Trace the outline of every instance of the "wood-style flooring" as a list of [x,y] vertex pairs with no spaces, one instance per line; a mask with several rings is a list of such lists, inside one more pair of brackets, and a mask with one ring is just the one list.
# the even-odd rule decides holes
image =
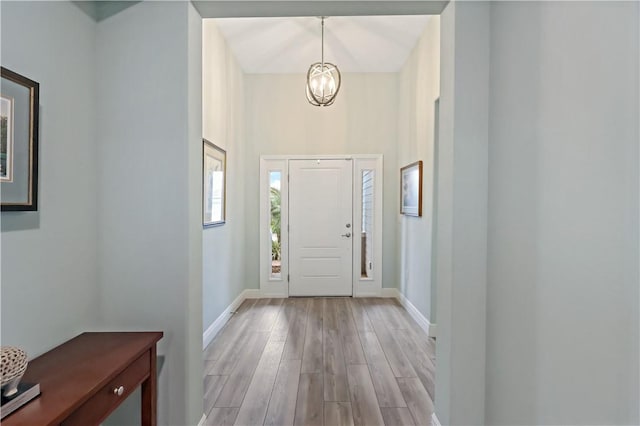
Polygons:
[[286,299],[257,299],[245,301],[205,351],[204,405],[207,416],[206,425],[305,425],[362,425],[371,426],[430,425],[433,410],[435,363],[435,341],[427,336],[395,299],[379,298],[290,298]]

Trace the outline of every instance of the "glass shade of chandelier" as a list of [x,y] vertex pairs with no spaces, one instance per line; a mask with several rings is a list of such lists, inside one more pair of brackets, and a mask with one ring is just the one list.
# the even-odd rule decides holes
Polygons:
[[341,83],[341,76],[337,66],[333,64],[324,61],[324,17],[321,17],[322,40],[321,47],[321,62],[313,63],[310,67],[307,74],[306,92],[307,100],[313,105],[322,107],[332,105],[339,91]]

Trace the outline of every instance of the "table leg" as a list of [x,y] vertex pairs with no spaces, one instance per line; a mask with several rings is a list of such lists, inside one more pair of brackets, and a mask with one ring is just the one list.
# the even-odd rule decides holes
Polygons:
[[156,345],[153,345],[149,352],[151,358],[150,367],[150,376],[142,384],[142,411],[141,415],[142,421],[142,426],[157,426],[157,366]]

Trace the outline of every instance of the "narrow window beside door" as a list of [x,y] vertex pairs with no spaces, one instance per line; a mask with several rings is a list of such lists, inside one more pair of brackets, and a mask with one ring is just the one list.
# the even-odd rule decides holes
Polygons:
[[375,170],[362,170],[362,218],[361,241],[361,278],[372,278],[373,262],[373,246],[374,238],[373,234],[374,224],[374,184]]
[[281,179],[282,175],[280,171],[270,171],[269,174],[270,221],[271,249],[271,278],[280,279],[281,275],[282,245],[281,222]]

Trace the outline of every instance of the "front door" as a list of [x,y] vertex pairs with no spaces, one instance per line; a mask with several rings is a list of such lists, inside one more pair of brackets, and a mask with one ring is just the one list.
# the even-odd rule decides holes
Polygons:
[[352,215],[352,159],[328,160],[315,160],[290,160],[289,165],[289,271],[290,275],[289,292],[290,296],[339,296],[352,295],[352,242],[353,238]]

